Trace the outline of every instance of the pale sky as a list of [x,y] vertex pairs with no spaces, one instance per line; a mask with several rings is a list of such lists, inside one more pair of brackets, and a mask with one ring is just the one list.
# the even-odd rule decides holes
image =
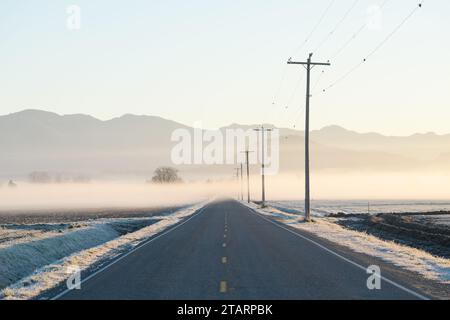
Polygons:
[[[315,50],[314,60],[327,61],[369,18],[369,8],[386,0],[335,0],[319,25],[318,22],[331,0],[276,0],[271,1],[243,0],[214,1],[208,0],[121,0],[57,0],[1,0],[0,8],[0,115],[27,109],[42,109],[63,114],[84,113],[106,120],[127,113],[156,115],[191,125],[198,122],[210,128],[236,123],[250,124],[268,122],[285,127],[303,128],[304,83],[295,91],[297,81],[304,73],[303,67],[284,66],[288,57],[304,60],[309,52]],[[320,90],[340,77],[372,51],[420,2],[412,0],[388,0],[383,10],[380,28],[365,28],[332,63],[325,74],[317,81],[322,69],[314,68],[312,82],[317,92],[312,99],[311,127],[316,128],[334,124],[362,132],[374,131],[386,134],[404,135],[420,132],[450,133],[450,65],[449,18],[450,4],[449,0],[428,0],[375,55],[347,78],[324,94]],[[68,17],[66,10],[72,3],[81,7],[81,30],[69,30],[66,25]],[[316,25],[317,27],[305,45],[301,46]]]

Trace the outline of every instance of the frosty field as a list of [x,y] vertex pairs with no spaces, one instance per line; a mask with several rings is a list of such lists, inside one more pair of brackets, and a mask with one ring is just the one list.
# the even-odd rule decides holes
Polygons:
[[[137,232],[153,225],[159,225],[155,230],[160,230],[178,221],[180,217],[188,213],[192,213],[192,205],[174,207],[141,209],[89,210],[85,212],[71,211],[41,211],[33,213],[12,214],[8,213],[0,214],[0,277],[0,291],[27,277],[40,274],[40,269],[50,265],[58,265],[58,261],[81,253],[85,250],[97,248],[97,253],[108,253],[110,257],[120,254],[121,250],[127,250],[124,245],[133,245],[133,240],[119,242],[120,246],[115,246],[111,241]],[[98,262],[102,257],[98,256],[78,260],[86,267]],[[150,232],[134,239],[134,242],[141,241],[154,233]],[[20,288],[29,286],[29,282],[16,285]],[[109,242],[108,251],[101,247]],[[36,286],[41,287],[37,292],[46,288],[46,286]],[[51,286],[56,284],[50,281]],[[4,291],[3,295],[8,296]]]
[[[341,213],[346,214],[359,214],[398,213],[426,213],[443,211],[441,212],[450,212],[450,201],[440,200],[442,201],[432,200],[372,200],[368,201],[358,200],[315,200],[311,200],[312,214],[316,216],[326,216],[332,214],[337,214]],[[281,208],[295,210],[300,212],[304,210],[303,201],[271,201],[270,205]]]

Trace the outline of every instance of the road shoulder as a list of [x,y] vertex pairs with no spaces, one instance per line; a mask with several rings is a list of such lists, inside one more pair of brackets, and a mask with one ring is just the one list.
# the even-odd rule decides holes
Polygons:
[[258,216],[262,219],[267,219],[279,226],[308,239],[330,250],[359,265],[368,267],[374,265],[379,266],[382,272],[382,276],[392,280],[402,286],[432,299],[449,299],[450,295],[450,285],[426,278],[422,275],[416,272],[401,268],[380,258],[372,256],[368,254],[357,252],[346,246],[329,240],[307,231],[296,228],[291,225],[285,223],[273,216],[262,214],[253,208],[244,203],[240,203],[254,214]]

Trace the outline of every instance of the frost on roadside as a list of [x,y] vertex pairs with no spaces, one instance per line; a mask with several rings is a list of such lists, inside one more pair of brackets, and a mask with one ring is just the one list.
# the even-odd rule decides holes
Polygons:
[[156,217],[162,219],[156,223],[132,233],[127,234],[97,246],[77,252],[69,256],[38,269],[31,275],[15,283],[0,291],[0,299],[16,300],[17,299],[31,299],[67,280],[71,275],[66,271],[74,266],[80,267],[81,272],[98,263],[109,261],[133,248],[152,236],[179,222],[183,219],[193,214],[208,203],[203,201],[202,203],[177,211],[171,215]]
[[347,247],[353,251],[373,256],[402,268],[418,273],[428,279],[435,280],[443,283],[450,284],[450,259],[440,258],[421,250],[390,241],[382,240],[366,233],[346,229],[341,226],[326,220],[326,218],[316,218],[314,223],[303,223],[303,217],[293,214],[283,212],[275,208],[269,207],[262,209],[253,203],[249,204],[242,202],[245,205],[251,208],[261,214],[274,218],[283,223],[298,229],[312,233],[317,236],[338,244]]

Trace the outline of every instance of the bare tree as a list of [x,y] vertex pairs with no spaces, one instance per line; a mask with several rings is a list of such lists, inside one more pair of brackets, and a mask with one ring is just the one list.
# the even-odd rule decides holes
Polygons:
[[163,184],[168,183],[181,183],[182,179],[178,176],[178,170],[171,167],[159,167],[154,171],[154,175],[152,178],[152,182],[155,183],[159,183]]

